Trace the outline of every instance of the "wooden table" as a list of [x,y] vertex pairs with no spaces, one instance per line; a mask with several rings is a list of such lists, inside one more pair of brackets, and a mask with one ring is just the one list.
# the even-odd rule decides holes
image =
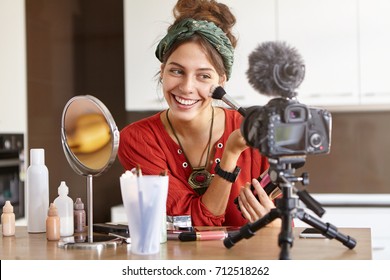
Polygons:
[[[237,259],[256,260],[272,260],[279,259],[280,249],[277,242],[280,228],[264,228],[258,231],[252,238],[242,240],[229,249],[225,248],[222,240],[216,241],[203,241],[183,242],[176,240],[171,240],[161,245],[160,254],[145,256],[132,254],[128,244],[120,244],[116,246],[106,247],[100,250],[94,249],[67,249],[58,247],[58,242],[47,241],[45,233],[35,234],[29,234],[26,227],[17,227],[15,237],[0,237],[0,260],[30,260],[34,259],[43,260],[55,259],[68,260],[72,259],[95,260],[103,259],[107,260],[146,259],[157,259],[168,260],[172,259],[185,260],[193,259],[198,260],[206,259],[211,260]],[[336,240],[322,239],[303,239],[298,237],[303,228],[294,228],[294,243],[290,251],[290,259],[301,260],[307,259],[320,260],[328,259],[333,260],[345,259],[356,260],[372,259],[371,242],[371,230],[367,228],[340,228],[339,232],[357,239],[357,245],[352,251]]]

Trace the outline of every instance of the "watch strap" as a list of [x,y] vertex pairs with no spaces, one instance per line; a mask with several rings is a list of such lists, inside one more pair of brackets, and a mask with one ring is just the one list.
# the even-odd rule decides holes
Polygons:
[[226,180],[233,183],[236,181],[237,176],[238,176],[241,169],[239,168],[241,167],[236,166],[233,172],[228,172],[222,169],[220,166],[219,161],[216,165],[214,170],[217,175]]

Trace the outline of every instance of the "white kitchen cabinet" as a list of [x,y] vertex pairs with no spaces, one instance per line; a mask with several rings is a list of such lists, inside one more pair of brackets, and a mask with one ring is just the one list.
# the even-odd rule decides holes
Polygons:
[[167,107],[155,76],[160,69],[160,63],[155,56],[155,49],[159,40],[163,38],[169,25],[171,24],[173,19],[172,9],[177,0],[154,0],[142,1],[124,0],[125,67],[126,111],[160,110]]
[[275,19],[276,7],[276,1],[262,0],[246,0],[245,5],[242,5],[242,1],[234,0],[227,0],[222,2],[232,8],[232,11],[237,18],[237,22],[234,28],[235,34],[238,38],[238,44],[235,50],[235,57],[231,79],[226,83],[225,90],[231,96],[241,105],[245,107],[259,105],[264,105],[270,98],[256,91],[248,82],[246,71],[249,65],[248,61],[248,57],[256,48],[261,43],[267,41],[274,41],[276,38],[276,23]]
[[308,105],[355,105],[359,104],[358,79],[358,50],[357,5],[356,0],[346,0],[342,1],[334,0],[278,0],[278,39],[286,41],[297,49],[304,59],[306,68],[306,76],[298,91],[298,100]]
[[0,2],[0,94],[0,133],[27,133],[27,92],[26,57],[25,14],[25,4],[23,0],[5,0]]
[[385,103],[390,104],[390,84],[389,79],[390,51],[390,19],[389,15],[390,11],[390,1],[386,0],[359,0],[359,25],[360,32],[359,36],[360,54],[360,68],[361,72],[360,76],[361,86],[361,100],[362,104],[381,104]]

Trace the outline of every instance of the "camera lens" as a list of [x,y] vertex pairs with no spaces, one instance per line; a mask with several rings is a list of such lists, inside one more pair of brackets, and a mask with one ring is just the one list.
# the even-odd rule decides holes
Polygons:
[[244,138],[248,145],[252,146],[250,147],[260,148],[261,142],[261,131],[263,131],[262,122],[262,117],[263,111],[261,106],[253,106],[246,109],[246,115],[241,125],[241,132]]

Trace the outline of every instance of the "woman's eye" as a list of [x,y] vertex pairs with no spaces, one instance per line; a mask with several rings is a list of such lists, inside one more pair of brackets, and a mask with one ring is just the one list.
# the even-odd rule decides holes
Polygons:
[[210,75],[206,74],[202,74],[199,76],[203,79],[209,79],[212,77]]
[[170,71],[172,74],[179,75],[183,74],[183,71],[179,69],[171,69]]

